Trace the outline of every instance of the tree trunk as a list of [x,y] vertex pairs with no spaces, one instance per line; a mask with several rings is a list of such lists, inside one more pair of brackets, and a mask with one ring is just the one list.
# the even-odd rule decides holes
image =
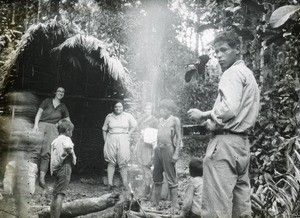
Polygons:
[[61,18],[59,12],[59,8],[60,0],[51,0],[50,3],[51,12],[49,13],[53,16],[50,17],[54,18],[56,15],[58,20]]
[[104,218],[114,218],[114,213],[115,215],[114,208],[115,207],[110,207],[106,209],[99,212],[91,213],[83,216],[79,216],[75,218],[101,218],[99,217]]
[[142,212],[138,212],[130,211],[129,215],[135,215],[136,217],[145,218],[180,218],[183,216],[171,214],[159,212],[160,211],[154,211],[150,212],[148,211],[144,213]]
[[41,7],[42,1],[40,0],[38,0],[38,5],[37,14],[37,18],[36,23],[39,23],[40,22],[41,12]]
[[[105,194],[100,197],[96,198],[92,198],[80,199],[70,202],[64,203],[62,207],[62,211],[61,216],[64,217],[73,217],[83,215],[100,211],[105,210],[105,209],[114,205],[118,199],[118,195],[110,194]],[[46,208],[48,209],[43,210],[39,215],[40,218],[43,218],[50,217],[50,208]]]

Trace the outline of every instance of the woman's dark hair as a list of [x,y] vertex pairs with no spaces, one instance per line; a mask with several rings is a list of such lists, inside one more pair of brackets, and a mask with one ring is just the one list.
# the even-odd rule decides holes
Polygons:
[[193,158],[189,163],[189,167],[190,175],[191,177],[195,177],[199,176],[202,177],[203,175],[203,163],[202,159],[198,158]]
[[111,105],[112,111],[114,111],[114,108],[116,104],[121,103],[124,109],[124,102],[121,100],[116,100],[114,101],[113,101]]
[[239,44],[240,42],[239,37],[235,32],[231,30],[232,31],[225,31],[218,34],[216,36],[213,42],[215,44],[219,42],[223,42],[228,43],[229,46],[233,48],[235,48],[240,45]]
[[177,109],[177,107],[174,101],[170,99],[165,99],[161,100],[159,104],[159,108],[163,108],[167,109],[173,113],[175,113]]
[[59,134],[63,134],[67,132],[67,130],[73,130],[74,128],[74,126],[72,122],[67,119],[61,119],[58,123],[58,130]]
[[62,86],[55,86],[52,93],[55,94],[57,92],[58,88],[63,88],[64,90],[66,89]]

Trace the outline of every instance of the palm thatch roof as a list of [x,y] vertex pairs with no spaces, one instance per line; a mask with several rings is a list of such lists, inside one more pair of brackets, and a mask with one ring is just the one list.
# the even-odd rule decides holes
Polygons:
[[[53,96],[53,88],[56,86],[61,86],[65,88],[66,94],[63,100],[69,110],[71,119],[76,127],[74,131],[73,138],[78,154],[78,160],[77,169],[85,171],[88,169],[100,169],[102,173],[105,162],[103,156],[103,140],[101,132],[101,127],[107,114],[111,112],[111,105],[113,100],[124,98],[128,91],[128,86],[131,82],[130,77],[121,63],[116,57],[111,57],[105,47],[104,43],[92,36],[83,35],[78,29],[69,22],[59,21],[55,19],[46,23],[42,23],[31,26],[22,37],[15,51],[10,55],[9,59],[1,70],[0,75],[0,96],[9,91],[28,91],[36,96],[39,102],[43,99],[47,97]],[[1,112],[1,96],[0,97],[0,114]],[[37,109],[39,104],[36,105]]]
[[21,38],[15,50],[10,54],[1,71],[0,76],[0,90],[4,88],[7,84],[9,82],[10,74],[13,68],[16,64],[19,59],[24,55],[24,51],[28,50],[28,48],[34,40],[42,41],[40,50],[41,54],[44,52],[45,43],[49,44],[53,46],[57,45],[59,42],[63,41],[75,32],[79,32],[79,29],[65,20],[57,20],[55,16],[55,18],[48,21],[44,23],[40,23],[31,25]]
[[126,89],[131,82],[131,78],[127,73],[119,60],[115,57],[111,57],[107,51],[103,42],[92,36],[80,34],[76,34],[76,35],[69,38],[60,45],[52,49],[52,52],[58,52],[61,61],[65,60],[71,64],[76,68],[83,69],[85,61],[86,61],[93,66],[98,67],[99,72],[103,72],[103,80],[107,76],[117,81]]

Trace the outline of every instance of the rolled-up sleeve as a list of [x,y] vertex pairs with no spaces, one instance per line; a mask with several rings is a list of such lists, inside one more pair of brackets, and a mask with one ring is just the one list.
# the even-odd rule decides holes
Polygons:
[[227,72],[225,72],[221,78],[219,85],[218,91],[219,93],[212,111],[211,116],[215,122],[216,122],[220,125],[224,125],[224,124],[232,119],[237,115],[241,102],[243,91],[243,86],[242,79],[239,75],[235,68],[231,70]]

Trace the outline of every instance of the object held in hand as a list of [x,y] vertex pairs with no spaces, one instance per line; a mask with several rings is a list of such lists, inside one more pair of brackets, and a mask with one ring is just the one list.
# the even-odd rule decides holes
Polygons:
[[210,132],[209,131],[206,127],[205,125],[201,124],[197,124],[193,125],[183,125],[183,136],[196,135],[206,135]]
[[143,138],[145,143],[151,144],[156,142],[157,140],[157,136],[158,130],[153,128],[146,128],[143,132]]

